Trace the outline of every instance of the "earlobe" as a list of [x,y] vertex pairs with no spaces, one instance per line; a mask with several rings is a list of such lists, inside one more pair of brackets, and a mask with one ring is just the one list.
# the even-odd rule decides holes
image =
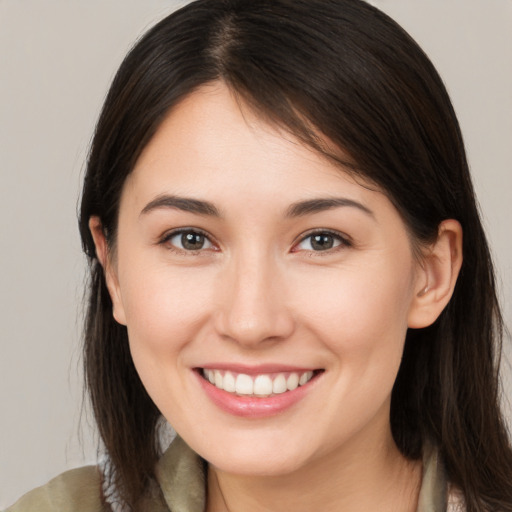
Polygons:
[[113,304],[113,315],[116,321],[122,325],[126,325],[124,310],[121,298],[119,284],[117,274],[110,257],[109,252],[108,245],[100,218],[96,216],[92,216],[89,220],[89,228],[94,241],[97,258],[103,268],[106,284],[108,290]]
[[459,222],[451,218],[442,222],[439,226],[437,239],[424,254],[415,292],[410,308],[408,320],[408,326],[412,328],[421,328],[429,326],[437,319],[448,303],[453,293],[462,263],[463,256],[462,251],[462,228]]

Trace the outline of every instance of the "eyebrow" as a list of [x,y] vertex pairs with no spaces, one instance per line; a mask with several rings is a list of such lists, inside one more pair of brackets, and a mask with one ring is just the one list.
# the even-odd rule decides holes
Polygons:
[[[219,210],[212,203],[207,201],[171,195],[161,195],[149,202],[143,209],[140,215],[146,214],[152,211],[165,208],[176,209],[200,215],[206,216],[221,217]],[[290,205],[286,212],[286,217],[292,218],[320,212],[339,207],[351,207],[356,208],[374,218],[373,212],[368,208],[359,202],[346,198],[317,198],[314,199],[296,202]]]
[[352,199],[335,197],[333,198],[319,198],[297,202],[292,204],[287,210],[286,217],[298,217],[314,213],[322,212],[331,209],[341,207],[351,207],[359,210],[372,217],[374,217],[374,213],[368,208],[362,204]]
[[204,216],[208,216],[221,217],[220,213],[216,207],[211,203],[207,201],[171,195],[161,195],[149,202],[143,209],[140,215],[146,214],[154,210],[167,208],[180,210]]

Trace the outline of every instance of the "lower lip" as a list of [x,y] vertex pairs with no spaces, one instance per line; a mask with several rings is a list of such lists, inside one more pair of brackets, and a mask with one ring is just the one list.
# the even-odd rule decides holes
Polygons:
[[281,413],[289,409],[306,396],[309,391],[316,383],[320,375],[316,375],[306,384],[298,387],[294,390],[268,397],[262,397],[240,396],[227,392],[216,387],[201,376],[200,371],[194,371],[202,388],[215,405],[227,413],[237,416],[249,418],[264,418],[273,416]]

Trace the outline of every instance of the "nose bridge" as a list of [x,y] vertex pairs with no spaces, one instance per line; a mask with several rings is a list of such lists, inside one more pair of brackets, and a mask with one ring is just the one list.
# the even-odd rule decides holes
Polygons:
[[251,247],[247,247],[232,257],[230,262],[225,270],[227,275],[223,284],[225,295],[218,320],[219,333],[232,339],[243,345],[256,345],[264,341],[282,339],[290,335],[293,329],[292,317],[287,307],[285,291],[282,286],[283,276],[275,259],[268,249]]

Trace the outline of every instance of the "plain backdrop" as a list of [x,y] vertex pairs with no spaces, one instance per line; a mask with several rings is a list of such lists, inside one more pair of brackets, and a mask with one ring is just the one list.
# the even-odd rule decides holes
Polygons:
[[[0,509],[25,492],[70,467],[96,461],[96,440],[90,414],[81,412],[82,392],[81,384],[80,333],[85,262],[77,235],[76,208],[87,149],[103,98],[122,57],[141,33],[169,12],[187,1],[157,0],[0,0],[0,395]],[[371,2],[398,20],[426,50],[446,82],[462,126],[479,201],[497,265],[504,311],[509,327],[512,322],[512,170],[512,0],[377,0]],[[505,365],[507,394],[512,395],[509,365]]]

